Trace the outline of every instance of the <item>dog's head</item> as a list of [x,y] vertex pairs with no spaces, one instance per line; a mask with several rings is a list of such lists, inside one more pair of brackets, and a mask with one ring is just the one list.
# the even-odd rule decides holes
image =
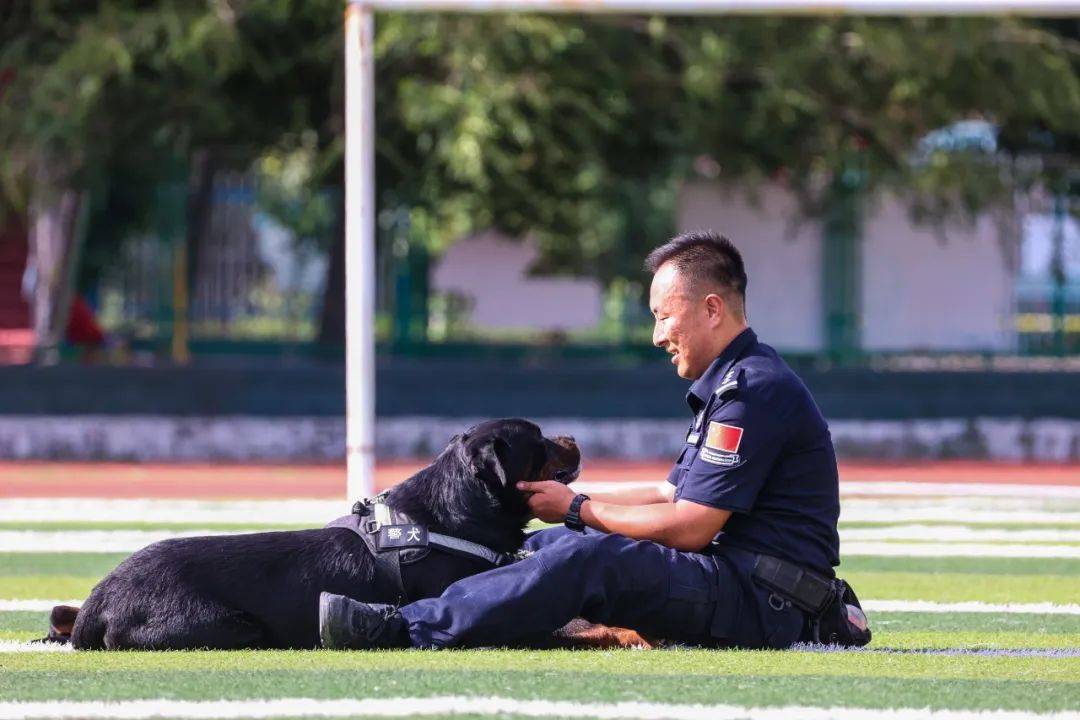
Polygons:
[[450,449],[457,445],[465,456],[474,475],[498,501],[501,511],[524,522],[531,516],[527,504],[527,494],[517,489],[517,482],[551,480],[566,483],[575,481],[580,473],[581,453],[573,438],[566,436],[546,437],[536,424],[523,419],[511,418],[488,421],[475,425],[451,440]]
[[568,483],[576,479],[580,471],[581,454],[573,438],[564,436],[547,438],[536,424],[522,419],[500,419],[480,423],[453,437],[446,448],[432,464],[391,492],[390,504],[418,518],[427,518],[445,531],[504,551],[516,549],[522,541],[521,531],[531,516],[527,502],[527,494],[517,488],[518,482],[551,480]]
[[483,422],[452,438],[449,449],[458,446],[469,462],[477,477],[484,481],[491,491],[499,493],[504,489],[516,490],[516,483],[523,481],[553,480],[570,484],[580,473],[581,454],[573,438],[565,436],[546,438],[537,424],[521,419],[512,418]]

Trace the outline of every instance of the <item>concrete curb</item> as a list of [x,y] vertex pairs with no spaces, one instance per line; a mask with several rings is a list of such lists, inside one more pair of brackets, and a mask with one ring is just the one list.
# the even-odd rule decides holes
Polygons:
[[[221,460],[226,461],[297,461],[340,460],[344,457],[345,426],[342,418],[225,416],[221,417],[180,417],[139,415],[0,416],[0,460],[165,461]],[[916,459],[960,459],[1059,462],[1080,462],[1080,420],[1060,418],[1020,419],[976,418],[968,419],[880,421],[836,421],[830,424],[839,457],[850,459],[907,460]],[[548,434],[571,434],[577,439],[587,457],[635,460],[673,459],[681,449],[688,426],[687,420],[640,419],[535,418]],[[412,416],[380,418],[377,425],[376,452],[382,459],[428,457],[443,449],[448,438],[480,419]]]

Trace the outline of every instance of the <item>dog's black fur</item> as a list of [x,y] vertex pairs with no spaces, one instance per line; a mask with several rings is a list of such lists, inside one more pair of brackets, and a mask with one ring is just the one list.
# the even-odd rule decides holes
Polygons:
[[[326,591],[370,602],[394,602],[396,590],[376,577],[374,561],[361,538],[345,527],[324,529],[168,540],[148,546],[129,557],[95,587],[75,617],[70,639],[76,649],[311,648],[318,647],[317,610],[319,592]],[[575,479],[581,456],[571,438],[546,439],[536,425],[521,419],[484,422],[453,439],[433,463],[391,491],[386,503],[434,531],[483,544],[501,553],[520,550],[529,513],[525,497],[515,488],[518,480]],[[433,551],[425,559],[401,567],[404,585],[410,600],[438,596],[451,582],[492,567],[481,560]]]

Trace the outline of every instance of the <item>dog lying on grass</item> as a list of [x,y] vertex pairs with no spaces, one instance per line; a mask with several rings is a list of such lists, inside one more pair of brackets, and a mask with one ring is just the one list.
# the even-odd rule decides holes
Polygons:
[[[49,640],[70,642],[76,649],[169,649],[318,648],[317,610],[320,591],[343,594],[365,602],[397,603],[401,590],[386,581],[363,539],[350,528],[331,527],[311,530],[175,539],[155,543],[131,555],[97,585],[81,608],[58,606],[52,612]],[[545,438],[537,425],[517,418],[482,423],[455,437],[433,463],[390,491],[385,504],[433,532],[482,545],[498,553],[510,554],[520,550],[530,515],[525,496],[515,488],[518,482],[554,479],[571,483],[580,470],[580,452],[571,437]],[[419,561],[399,565],[401,583],[408,601],[436,596],[457,580],[493,567],[481,558],[448,553],[434,547]]]

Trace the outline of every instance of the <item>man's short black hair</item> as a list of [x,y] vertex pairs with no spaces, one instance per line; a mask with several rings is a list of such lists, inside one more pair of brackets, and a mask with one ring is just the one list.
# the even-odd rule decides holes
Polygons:
[[739,312],[744,308],[747,278],[742,257],[737,248],[725,237],[712,231],[694,231],[678,235],[652,251],[646,258],[645,267],[654,274],[663,264],[673,262],[680,274],[695,288],[715,288],[727,299],[736,301]]

